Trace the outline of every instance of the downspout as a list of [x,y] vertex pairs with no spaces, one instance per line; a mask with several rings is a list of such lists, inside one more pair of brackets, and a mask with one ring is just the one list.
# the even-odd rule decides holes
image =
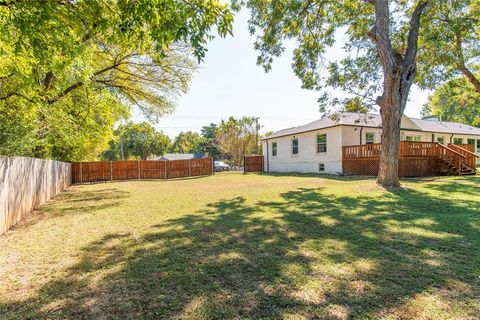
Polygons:
[[450,142],[452,145],[453,141],[453,138],[454,134],[452,133],[450,138]]
[[269,144],[268,139],[265,139],[266,146],[266,150],[267,156],[266,154],[267,160],[267,173],[269,173]]
[[364,126],[360,127],[360,145],[362,145],[362,143],[363,133],[362,135],[364,127],[362,127]]

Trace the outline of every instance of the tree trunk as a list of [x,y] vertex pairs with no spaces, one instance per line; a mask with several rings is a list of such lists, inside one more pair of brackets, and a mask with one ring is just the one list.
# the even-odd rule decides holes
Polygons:
[[377,98],[377,103],[380,107],[380,111],[382,119],[382,135],[380,160],[378,178],[377,182],[385,187],[396,187],[400,186],[398,175],[398,161],[400,141],[400,125],[410,89],[416,74],[416,59],[421,15],[430,0],[422,0],[418,2],[411,16],[407,42],[407,49],[404,55],[395,51],[390,40],[389,0],[364,0],[374,4],[376,21],[374,26],[368,35],[375,44],[377,48],[384,75],[382,96]]
[[400,129],[401,115],[399,111],[401,108],[401,101],[396,97],[388,97],[389,102],[384,105],[380,110],[382,120],[381,151],[379,169],[377,182],[385,187],[396,187],[400,185],[398,174],[398,162],[400,138]]
[[381,149],[380,161],[378,178],[377,182],[385,187],[396,187],[400,186],[398,175],[398,170],[401,122],[402,116],[406,106],[408,95],[416,74],[416,63],[406,66],[400,66],[394,67],[392,71],[384,76],[384,91],[382,96],[378,100],[382,122]]

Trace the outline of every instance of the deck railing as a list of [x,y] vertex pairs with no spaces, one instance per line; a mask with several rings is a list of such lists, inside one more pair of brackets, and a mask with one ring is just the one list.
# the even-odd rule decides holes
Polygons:
[[[475,154],[458,146],[447,146],[434,142],[401,141],[399,147],[399,158],[440,158],[454,164],[459,174],[461,170],[461,164],[464,164],[474,168],[475,166]],[[364,159],[379,159],[381,152],[381,144],[368,144],[362,145],[343,146],[343,160]]]
[[[423,142],[405,141],[401,141],[399,148],[399,157],[434,157],[439,156],[438,143],[432,142]],[[343,146],[343,159],[368,158],[379,158],[381,151],[381,144],[378,143],[376,144],[354,145],[350,146]]]

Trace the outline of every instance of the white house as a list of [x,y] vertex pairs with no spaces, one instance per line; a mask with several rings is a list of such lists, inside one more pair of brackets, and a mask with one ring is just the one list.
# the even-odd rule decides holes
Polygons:
[[[278,131],[263,139],[264,169],[267,172],[337,173],[342,172],[342,146],[380,143],[382,127],[380,114],[339,113],[334,117],[326,117],[302,126],[295,127]],[[453,143],[458,144],[474,144],[476,153],[480,155],[480,128],[459,123],[439,121],[435,118],[419,119],[403,116],[401,123],[401,140],[436,142],[443,144]]]

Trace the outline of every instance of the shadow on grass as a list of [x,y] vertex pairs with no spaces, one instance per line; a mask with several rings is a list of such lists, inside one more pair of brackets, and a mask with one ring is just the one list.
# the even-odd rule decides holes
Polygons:
[[93,191],[78,190],[74,187],[66,190],[54,198],[54,202],[37,210],[26,219],[22,221],[11,230],[36,224],[39,220],[52,219],[67,215],[72,215],[91,214],[102,209],[114,207],[120,204],[122,200],[130,196],[130,193],[116,188],[110,188]]
[[[140,237],[130,234],[110,234],[84,248],[79,263],[68,270],[68,275],[47,284],[32,299],[0,305],[0,312],[7,318],[127,318],[134,319],[157,318],[278,318],[290,315],[299,315],[308,318],[326,318],[379,317],[390,315],[406,318],[417,318],[422,316],[422,306],[399,311],[411,298],[440,291],[448,292],[435,298],[447,300],[449,313],[457,307],[472,318],[480,311],[477,299],[480,293],[479,198],[468,201],[467,206],[445,199],[432,198],[413,190],[401,190],[376,197],[340,197],[329,194],[327,189],[302,188],[281,194],[281,200],[251,203],[241,197],[211,203],[202,211],[153,226],[150,231]],[[475,186],[466,185],[467,191]]]
[[315,178],[319,178],[338,181],[355,181],[372,180],[376,179],[376,176],[369,176],[347,175],[324,174],[316,173],[298,173],[294,172],[284,173],[276,173],[272,172],[268,173],[265,172],[261,173],[246,173],[249,174],[256,174],[264,176],[275,177],[296,177]]

